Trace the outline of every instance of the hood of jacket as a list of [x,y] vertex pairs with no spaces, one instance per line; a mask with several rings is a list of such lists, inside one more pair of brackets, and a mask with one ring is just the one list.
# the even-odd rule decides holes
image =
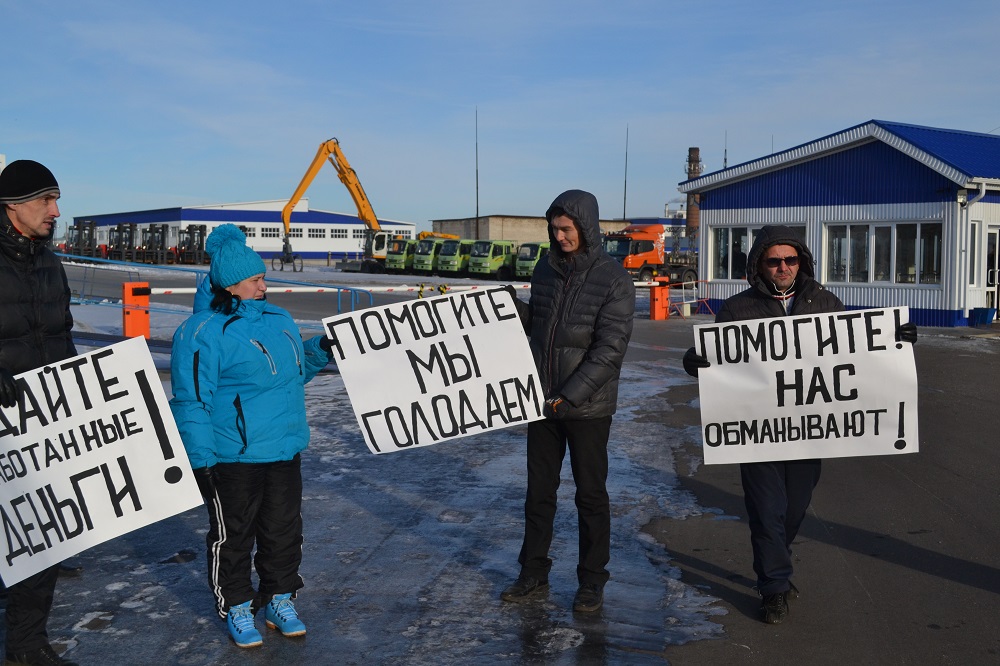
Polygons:
[[[546,212],[546,220],[550,223],[557,210],[561,210],[576,221],[581,237],[581,250],[571,258],[577,268],[591,264],[603,249],[599,224],[599,207],[596,197],[591,193],[580,190],[569,190],[557,196]],[[548,224],[548,232],[550,243],[550,255],[556,260],[566,262],[569,258],[561,249],[553,234],[551,224]]]
[[800,239],[799,235],[789,227],[781,225],[768,225],[761,228],[756,237],[747,257],[747,280],[750,285],[768,294],[774,293],[773,288],[765,278],[760,269],[760,262],[766,250],[775,245],[788,245],[796,248],[799,256],[799,268],[796,280],[796,289],[806,281],[815,279],[814,259],[810,251]]

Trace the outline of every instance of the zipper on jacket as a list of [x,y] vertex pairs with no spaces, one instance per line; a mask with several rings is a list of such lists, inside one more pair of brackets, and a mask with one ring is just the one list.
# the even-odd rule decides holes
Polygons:
[[251,338],[250,340],[252,344],[258,348],[262,352],[266,359],[270,367],[272,375],[277,375],[277,370],[276,365],[274,360],[264,345],[260,341]]
[[235,426],[243,444],[239,452],[239,455],[243,455],[247,449],[248,443],[246,428],[246,421],[241,402],[240,396],[237,394],[233,402],[236,412]]
[[303,375],[302,363],[299,355],[299,351],[294,338],[287,330],[283,330],[284,334],[288,340],[291,346],[299,372],[299,376]]
[[556,311],[556,315],[554,319],[555,325],[552,326],[548,346],[549,368],[548,376],[550,385],[547,389],[546,393],[554,389],[556,378],[554,377],[555,339],[556,334],[559,324],[562,320],[562,316],[570,289],[570,280],[574,272],[570,271],[566,274],[566,278],[563,287],[559,306]]

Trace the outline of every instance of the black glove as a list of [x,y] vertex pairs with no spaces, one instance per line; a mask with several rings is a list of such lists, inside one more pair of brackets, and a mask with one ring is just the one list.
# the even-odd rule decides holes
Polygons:
[[510,283],[502,288],[509,293],[513,299],[517,300],[518,296],[517,295],[517,290]]
[[8,370],[4,368],[0,368],[0,406],[7,408],[13,407],[18,404],[19,390],[13,374]]
[[565,412],[569,405],[561,395],[553,398],[549,398],[544,404],[543,409],[543,415],[549,418],[559,418],[560,414]]
[[705,356],[698,355],[694,346],[688,349],[683,358],[683,366],[686,372],[693,377],[698,377],[699,369],[710,367],[710,363]]
[[319,343],[320,348],[326,352],[332,355],[332,348],[337,342],[337,338],[331,338],[323,336]]
[[906,322],[899,326],[896,332],[896,336],[898,340],[915,344],[918,336],[917,327],[911,322]]
[[202,496],[208,500],[212,499],[215,495],[216,475],[214,466],[207,466],[192,470]]

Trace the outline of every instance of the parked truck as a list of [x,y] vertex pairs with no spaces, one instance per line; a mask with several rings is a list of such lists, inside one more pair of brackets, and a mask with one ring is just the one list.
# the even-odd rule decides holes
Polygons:
[[414,255],[412,269],[414,273],[429,275],[433,273],[437,268],[437,261],[442,246],[445,241],[443,239],[430,237],[418,241]]
[[411,239],[396,238],[389,241],[386,256],[385,266],[387,273],[395,274],[408,273],[412,271],[415,250],[418,241]]
[[604,248],[613,257],[618,260],[635,280],[646,283],[656,277],[669,277],[672,281],[689,282],[698,280],[696,238],[688,235],[686,226],[678,225],[646,224],[642,225],[629,225],[620,231],[609,233],[604,237]]
[[437,269],[438,275],[456,277],[466,275],[469,269],[470,255],[474,241],[466,239],[445,240],[442,244],[438,257]]
[[513,241],[491,240],[479,240],[474,243],[471,251],[469,272],[472,277],[491,277],[503,281],[510,281],[514,275],[514,260],[518,247]]
[[548,254],[550,246],[550,242],[531,242],[521,245],[515,260],[515,278],[530,279],[536,265]]

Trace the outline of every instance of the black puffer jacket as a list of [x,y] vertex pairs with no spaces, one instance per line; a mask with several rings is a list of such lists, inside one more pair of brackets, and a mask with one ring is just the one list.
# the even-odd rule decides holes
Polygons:
[[70,292],[65,272],[58,257],[46,246],[46,242],[27,238],[14,229],[4,209],[0,206],[0,366],[16,374],[21,373],[77,355],[70,331],[73,323],[70,311]]
[[577,221],[581,230],[583,249],[569,258],[562,252],[549,227],[551,249],[546,259],[538,264],[531,278],[530,313],[526,328],[530,337],[530,344],[546,398],[561,396],[570,404],[569,409],[559,408],[558,413],[560,419],[585,419],[609,416],[616,412],[620,371],[632,330],[635,301],[635,290],[631,278],[620,265],[604,251],[600,238],[598,202],[592,194],[572,189],[556,198],[546,215],[551,220],[553,210],[559,208]]
[[788,245],[797,248],[799,257],[799,268],[794,289],[795,294],[790,314],[803,315],[842,311],[846,308],[839,298],[827,290],[815,280],[814,260],[810,251],[799,239],[795,232],[786,226],[768,225],[759,230],[747,259],[747,279],[751,287],[726,300],[716,317],[716,323],[782,316],[786,314],[783,303],[775,299],[773,291],[760,272],[760,260],[766,249],[774,245]]

